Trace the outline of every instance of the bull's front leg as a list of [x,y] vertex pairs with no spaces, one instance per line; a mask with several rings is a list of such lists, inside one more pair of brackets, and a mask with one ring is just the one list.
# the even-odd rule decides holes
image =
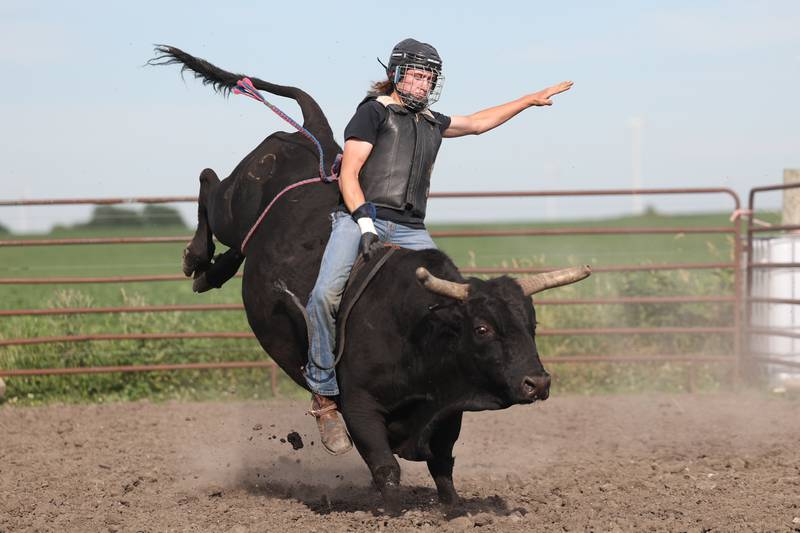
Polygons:
[[463,412],[459,412],[444,420],[433,434],[431,440],[431,450],[433,454],[433,458],[427,461],[429,471],[435,482],[440,502],[445,505],[452,505],[458,502],[459,498],[454,486],[452,477],[454,462],[452,451],[454,445],[460,433]]
[[358,451],[369,467],[375,484],[380,492],[384,502],[385,511],[389,514],[397,514],[401,511],[400,490],[400,467],[390,447],[385,419],[381,409],[368,394],[345,394],[343,391],[341,404],[342,412],[352,439]]

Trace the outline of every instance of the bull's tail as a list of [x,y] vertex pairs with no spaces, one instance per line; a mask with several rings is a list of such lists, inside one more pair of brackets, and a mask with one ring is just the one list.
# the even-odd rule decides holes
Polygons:
[[189,71],[205,85],[211,85],[214,91],[227,96],[233,89],[239,80],[245,77],[249,77],[256,88],[280,96],[294,99],[300,106],[304,121],[302,126],[313,134],[325,145],[327,140],[333,142],[333,134],[327,119],[316,101],[308,94],[299,88],[274,84],[254,77],[231,73],[221,69],[203,59],[195,57],[177,48],[167,45],[157,45],[155,48],[156,56],[149,60],[147,64],[152,65],[161,65],[182,64],[181,72]]
[[[306,308],[296,295],[291,291],[283,280],[279,278],[273,285],[277,291],[287,294],[302,316],[306,325],[307,343],[308,343],[305,352],[307,352],[311,345],[311,323]],[[320,367],[326,370],[330,368]]]

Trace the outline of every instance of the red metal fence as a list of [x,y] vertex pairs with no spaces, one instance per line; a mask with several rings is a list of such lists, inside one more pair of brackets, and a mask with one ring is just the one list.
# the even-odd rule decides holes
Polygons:
[[[670,304],[708,302],[731,303],[730,327],[654,327],[541,329],[536,335],[628,335],[633,334],[672,335],[677,333],[696,334],[723,334],[731,337],[733,354],[687,354],[633,355],[585,354],[545,358],[545,363],[637,362],[723,363],[731,365],[738,376],[744,351],[745,286],[752,268],[769,268],[769,265],[744,262],[739,198],[735,192],[726,188],[671,189],[625,189],[570,191],[533,191],[433,193],[431,198],[501,198],[648,195],[726,195],[732,202],[731,209],[735,215],[728,226],[696,227],[600,227],[475,231],[432,231],[433,238],[470,238],[512,236],[721,234],[730,235],[733,241],[732,260],[727,262],[678,263],[613,265],[593,269],[595,273],[616,272],[694,270],[711,269],[733,271],[733,293],[713,296],[650,296],[617,298],[537,299],[537,305],[621,305],[657,303]],[[3,369],[0,358],[0,376],[24,376],[49,374],[158,371],[192,369],[270,367],[275,387],[276,367],[271,361],[248,361],[170,365],[141,365],[71,368]],[[241,304],[213,304],[209,305],[169,305],[130,307],[100,307],[45,309],[0,309],[0,317],[116,313],[166,313],[180,311],[219,311],[242,310]],[[188,338],[252,338],[252,332],[223,332],[106,334],[0,339],[0,346],[135,339],[142,340]],[[0,247],[170,243],[186,243],[190,236],[74,239],[0,239]],[[167,275],[89,277],[30,277],[0,278],[0,285],[62,284],[185,281],[185,276]],[[0,206],[63,205],[111,205],[118,204],[196,202],[196,197],[147,197],[143,198],[92,198],[0,201]],[[460,268],[464,274],[523,274],[551,270],[565,265],[555,265],[545,268]],[[770,229],[755,228],[750,220],[747,226],[748,244],[754,232],[799,229],[793,226],[774,226]],[[755,192],[781,187],[754,189],[750,196],[750,213]]]

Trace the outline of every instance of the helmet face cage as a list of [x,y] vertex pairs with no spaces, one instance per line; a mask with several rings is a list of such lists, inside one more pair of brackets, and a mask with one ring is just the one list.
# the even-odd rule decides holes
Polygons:
[[417,112],[429,107],[439,100],[444,81],[444,77],[441,72],[441,68],[432,65],[429,61],[416,63],[410,62],[399,65],[395,68],[392,80],[395,89],[404,105],[412,111]]

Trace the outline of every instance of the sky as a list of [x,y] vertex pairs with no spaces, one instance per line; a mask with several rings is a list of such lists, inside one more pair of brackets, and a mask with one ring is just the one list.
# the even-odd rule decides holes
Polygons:
[[[341,143],[343,130],[370,83],[384,76],[376,57],[385,61],[393,44],[409,36],[435,45],[443,59],[446,82],[435,110],[450,115],[466,115],[570,79],[575,88],[555,97],[552,107],[528,109],[496,130],[481,135],[443,141],[432,181],[431,191],[599,189],[632,187],[638,175],[642,187],[731,187],[745,200],[750,187],[782,182],[783,168],[800,168],[800,1],[773,1],[471,2],[403,3],[343,2],[35,2],[4,0],[0,5],[0,199],[194,195],[200,170],[210,166],[223,178],[268,134],[289,127],[259,103],[240,96],[221,97],[189,76],[182,80],[178,67],[146,67],[155,43],[171,44],[227,70],[302,88],[319,101]],[[600,198],[473,201],[431,200],[428,221],[579,218],[629,214],[648,205],[665,212],[731,210],[731,201],[722,195],[697,197]],[[54,224],[87,219],[90,207],[0,208],[0,223],[17,231],[44,231]],[[272,102],[299,119],[299,109],[291,100],[265,95]],[[780,206],[780,195],[772,195],[763,205]],[[192,224],[194,206],[180,207]]]

